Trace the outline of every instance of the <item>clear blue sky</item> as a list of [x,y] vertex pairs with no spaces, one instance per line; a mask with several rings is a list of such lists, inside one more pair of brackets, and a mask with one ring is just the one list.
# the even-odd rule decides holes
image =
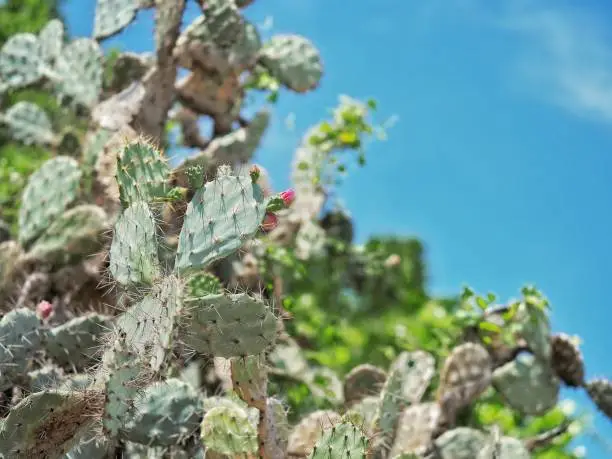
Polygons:
[[[503,300],[517,296],[522,285],[533,282],[552,300],[554,329],[582,336],[588,376],[612,375],[612,314],[610,296],[612,284],[612,4],[606,1],[530,0],[495,2],[484,0],[360,0],[350,1],[298,0],[256,0],[245,15],[260,25],[271,15],[273,27],[265,33],[300,33],[310,38],[320,49],[327,69],[319,90],[306,95],[281,94],[274,122],[256,159],[270,171],[276,190],[289,186],[291,154],[304,131],[336,104],[338,94],[378,98],[381,118],[397,114],[399,121],[389,132],[389,141],[370,145],[367,168],[352,172],[340,195],[354,216],[359,241],[377,232],[417,235],[425,241],[432,292],[455,295],[465,282],[480,292],[493,291]],[[138,51],[152,50],[152,15],[143,12],[125,33],[105,44]],[[71,35],[89,35],[92,29],[94,0],[69,0],[65,6]],[[585,437],[589,458],[612,458],[612,453]],[[612,427],[599,415],[595,424],[602,435],[612,440]],[[594,411],[586,397],[563,392],[577,400],[580,409]],[[288,131],[283,120],[292,112],[295,116],[295,132]],[[188,21],[197,14],[194,0],[190,0]]]

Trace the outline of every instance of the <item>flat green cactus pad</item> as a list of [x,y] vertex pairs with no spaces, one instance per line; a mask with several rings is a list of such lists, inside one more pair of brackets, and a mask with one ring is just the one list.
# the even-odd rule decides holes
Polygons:
[[97,0],[96,4],[94,28],[93,34],[96,39],[101,39],[109,37],[119,32],[132,22],[140,5],[141,0]]
[[211,409],[205,414],[201,424],[201,438],[203,443],[207,450],[220,454],[228,455],[233,457],[250,453],[255,453],[257,450],[257,432],[256,425],[250,420],[246,411],[228,406],[219,406]]
[[325,430],[314,447],[308,459],[322,459],[331,457],[344,458],[365,458],[369,447],[369,440],[359,427],[349,422],[343,422]]
[[481,432],[471,428],[463,427],[459,427],[444,433],[436,439],[434,443],[440,459],[473,459],[477,457],[480,452],[486,445],[486,436]]
[[35,35],[28,33],[20,33],[12,36],[5,42],[0,52],[0,87],[0,93],[7,88],[18,88],[29,85],[36,82],[42,77],[44,64],[43,53],[40,42]]
[[51,144],[54,139],[51,122],[48,117],[45,111],[35,104],[25,101],[20,101],[10,107],[5,114],[0,117],[0,121],[4,122],[9,128],[13,138],[27,145],[34,144]]

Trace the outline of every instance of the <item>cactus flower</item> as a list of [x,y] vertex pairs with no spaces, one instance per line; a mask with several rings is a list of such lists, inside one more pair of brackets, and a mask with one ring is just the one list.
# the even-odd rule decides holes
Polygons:
[[250,177],[251,177],[252,183],[257,183],[259,178],[261,174],[261,169],[255,164],[251,166],[249,173]]
[[51,314],[53,311],[53,306],[50,302],[43,300],[37,305],[36,312],[39,318],[43,319],[43,320],[48,318]]
[[278,217],[273,213],[269,212],[265,214],[261,227],[264,232],[269,232],[273,230],[278,224]]
[[284,202],[287,207],[288,207],[292,204],[295,199],[295,192],[293,189],[289,189],[280,193],[280,197]]

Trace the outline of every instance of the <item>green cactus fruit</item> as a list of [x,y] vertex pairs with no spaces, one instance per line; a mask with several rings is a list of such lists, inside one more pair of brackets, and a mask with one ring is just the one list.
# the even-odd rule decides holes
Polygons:
[[38,37],[41,49],[42,58],[46,61],[47,64],[52,64],[61,53],[64,43],[64,27],[62,22],[58,19],[53,19],[47,23],[43,29],[39,33]]
[[319,52],[310,40],[298,35],[276,35],[263,46],[260,55],[260,61],[273,77],[289,89],[298,92],[305,92],[314,88],[318,85],[323,73],[323,66]]
[[219,294],[223,292],[223,287],[218,277],[210,273],[204,272],[196,273],[189,278],[186,285],[187,294],[188,298],[197,298],[213,294]]
[[569,336],[563,333],[559,333],[551,337],[551,365],[556,375],[566,384],[571,387],[582,387],[585,381],[584,376],[584,361],[580,350],[577,343]]
[[48,227],[33,244],[27,256],[37,259],[59,264],[64,264],[80,260],[98,251],[103,245],[103,235],[108,229],[108,218],[103,209],[94,205],[80,205],[65,212]]
[[243,455],[253,454],[258,450],[256,425],[249,417],[246,411],[235,407],[225,406],[218,406],[207,411],[202,420],[201,425],[201,437],[203,444],[208,451],[233,457],[239,457]]
[[113,239],[111,243],[109,269],[115,280],[121,284],[126,285],[152,284],[155,279],[160,276],[160,269],[157,252],[156,227],[153,216],[147,204],[143,202],[138,202],[133,204],[123,212],[115,223]]
[[0,321],[0,369],[0,390],[3,391],[11,387],[24,376],[35,354],[40,348],[44,335],[44,331],[40,329],[40,322],[35,312],[26,308],[20,308],[11,311],[2,317]]
[[151,145],[141,140],[127,144],[118,158],[116,178],[119,186],[121,201],[125,207],[139,201],[151,201],[157,198],[165,198],[170,188],[168,181],[170,169],[168,165],[163,159],[160,152]]
[[0,51],[0,83],[6,87],[1,89],[12,88],[14,89],[30,85],[36,82],[43,76],[44,64],[43,53],[41,45],[38,39],[35,35],[28,33],[20,33],[11,36],[4,44]]
[[39,369],[29,372],[27,375],[29,382],[29,390],[32,392],[39,392],[48,389],[59,389],[66,378],[62,369],[52,365],[47,365]]
[[198,299],[196,303],[186,305],[189,316],[185,320],[187,324],[185,336],[182,336],[186,345],[203,354],[211,354],[218,357],[243,357],[262,353],[275,342],[277,324],[275,316],[264,303],[243,293],[233,295],[211,295]]
[[100,371],[103,377],[103,384],[105,393],[104,412],[102,419],[102,426],[104,434],[109,437],[115,438],[124,431],[125,425],[132,410],[132,406],[142,387],[146,385],[145,373],[139,366],[139,356],[128,345],[124,336],[119,335],[112,343],[110,348],[106,350],[102,358],[102,367]]
[[439,424],[441,413],[440,406],[436,403],[424,403],[407,407],[401,415],[399,421],[394,443],[389,453],[389,457],[394,457],[404,454],[412,454],[423,455],[429,448],[431,444],[433,435]]
[[103,74],[103,54],[97,42],[88,38],[79,38],[66,45],[56,60],[54,70],[57,75],[56,84],[56,89],[60,95],[69,97],[75,102],[90,108],[94,106],[98,101],[102,86]]
[[314,447],[323,434],[325,430],[330,429],[334,426],[340,424],[342,419],[340,415],[334,411],[324,410],[320,410],[309,414],[301,420],[299,424],[294,427],[289,437],[287,453],[289,457],[305,457],[312,454]]
[[124,335],[129,346],[137,350],[142,357],[148,357],[150,367],[155,373],[162,369],[170,352],[180,324],[179,319],[183,308],[180,295],[181,287],[179,282],[174,276],[168,276],[159,284],[154,286],[149,294],[118,317],[116,323],[117,327]]
[[510,437],[502,437],[497,441],[490,442],[478,454],[477,459],[489,459],[493,458],[498,459],[531,459],[531,455],[521,440]]
[[612,420],[612,383],[610,380],[603,378],[597,378],[591,380],[586,383],[585,387],[590,397],[601,412],[605,414],[608,418]]
[[100,397],[86,393],[57,391],[44,391],[31,394],[11,409],[7,417],[3,419],[0,425],[0,451],[7,453],[10,458],[20,459],[60,457],[72,447],[74,442],[78,441],[81,432],[87,429],[94,421]]
[[109,37],[118,33],[132,22],[140,5],[140,0],[97,0],[96,5],[93,35],[95,39],[103,39]]
[[41,144],[43,145],[52,144],[55,138],[52,129],[51,123],[45,111],[35,104],[25,101],[19,101],[8,109],[5,114],[0,117],[0,121],[7,125],[13,138],[27,145],[36,144]]
[[101,343],[99,341],[103,334],[107,333],[110,323],[110,318],[94,313],[89,314],[74,318],[63,324],[53,328],[48,334],[45,344],[47,355],[53,358],[56,363],[68,368],[85,369],[94,362]]
[[19,239],[22,245],[29,243],[35,238],[66,210],[64,209],[76,199],[81,175],[78,164],[72,157],[58,156],[47,161],[35,172],[30,177],[22,197],[22,203],[19,214]]
[[458,410],[474,401],[478,397],[489,387],[491,380],[492,363],[489,355],[485,348],[479,344],[468,342],[455,347],[445,362],[441,374],[437,397],[445,416],[449,419],[453,419]]
[[172,378],[146,388],[143,395],[135,401],[134,415],[125,426],[124,437],[130,441],[151,446],[168,446],[181,443],[198,429],[199,424],[203,411],[198,394],[191,386],[177,379]]
[[503,396],[510,406],[526,415],[541,416],[556,405],[560,388],[559,380],[554,374],[547,362],[543,362],[532,355],[522,355],[514,360],[496,369],[493,373],[493,383],[498,392]]
[[486,445],[486,436],[481,432],[471,428],[463,427],[459,427],[452,430],[447,431],[437,438],[434,442],[438,455],[440,459],[473,459],[477,457],[480,452]]
[[264,417],[259,421],[258,432],[260,448],[260,455],[266,457],[275,458],[286,457],[289,436],[290,432],[286,409],[280,401],[274,398],[267,398]]
[[231,375],[233,388],[237,395],[248,405],[256,408],[265,413],[266,403],[268,379],[265,356],[261,355],[251,355],[246,357],[234,357],[230,359],[231,367]]
[[183,271],[205,267],[214,261],[229,255],[238,249],[244,241],[255,234],[264,218],[266,204],[261,187],[252,183],[250,177],[238,177],[230,175],[221,168],[216,181],[206,183],[204,187],[197,191],[188,206],[180,235],[175,265],[176,270]]
[[351,423],[343,422],[325,430],[314,447],[312,452],[309,456],[309,459],[320,459],[333,457],[342,458],[361,458],[365,459],[369,449],[369,440],[359,427]]

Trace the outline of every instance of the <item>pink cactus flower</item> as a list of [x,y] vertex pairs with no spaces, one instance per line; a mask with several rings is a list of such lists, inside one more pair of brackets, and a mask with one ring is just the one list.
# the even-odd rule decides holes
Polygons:
[[261,227],[264,232],[269,232],[273,230],[278,224],[278,218],[275,214],[271,213],[266,213],[263,220]]
[[293,189],[289,189],[280,193],[280,198],[284,201],[286,206],[290,206],[293,202],[295,199],[295,192]]
[[50,302],[46,301],[43,300],[37,305],[36,312],[39,318],[43,319],[43,320],[48,318],[51,314],[53,311],[53,306]]

